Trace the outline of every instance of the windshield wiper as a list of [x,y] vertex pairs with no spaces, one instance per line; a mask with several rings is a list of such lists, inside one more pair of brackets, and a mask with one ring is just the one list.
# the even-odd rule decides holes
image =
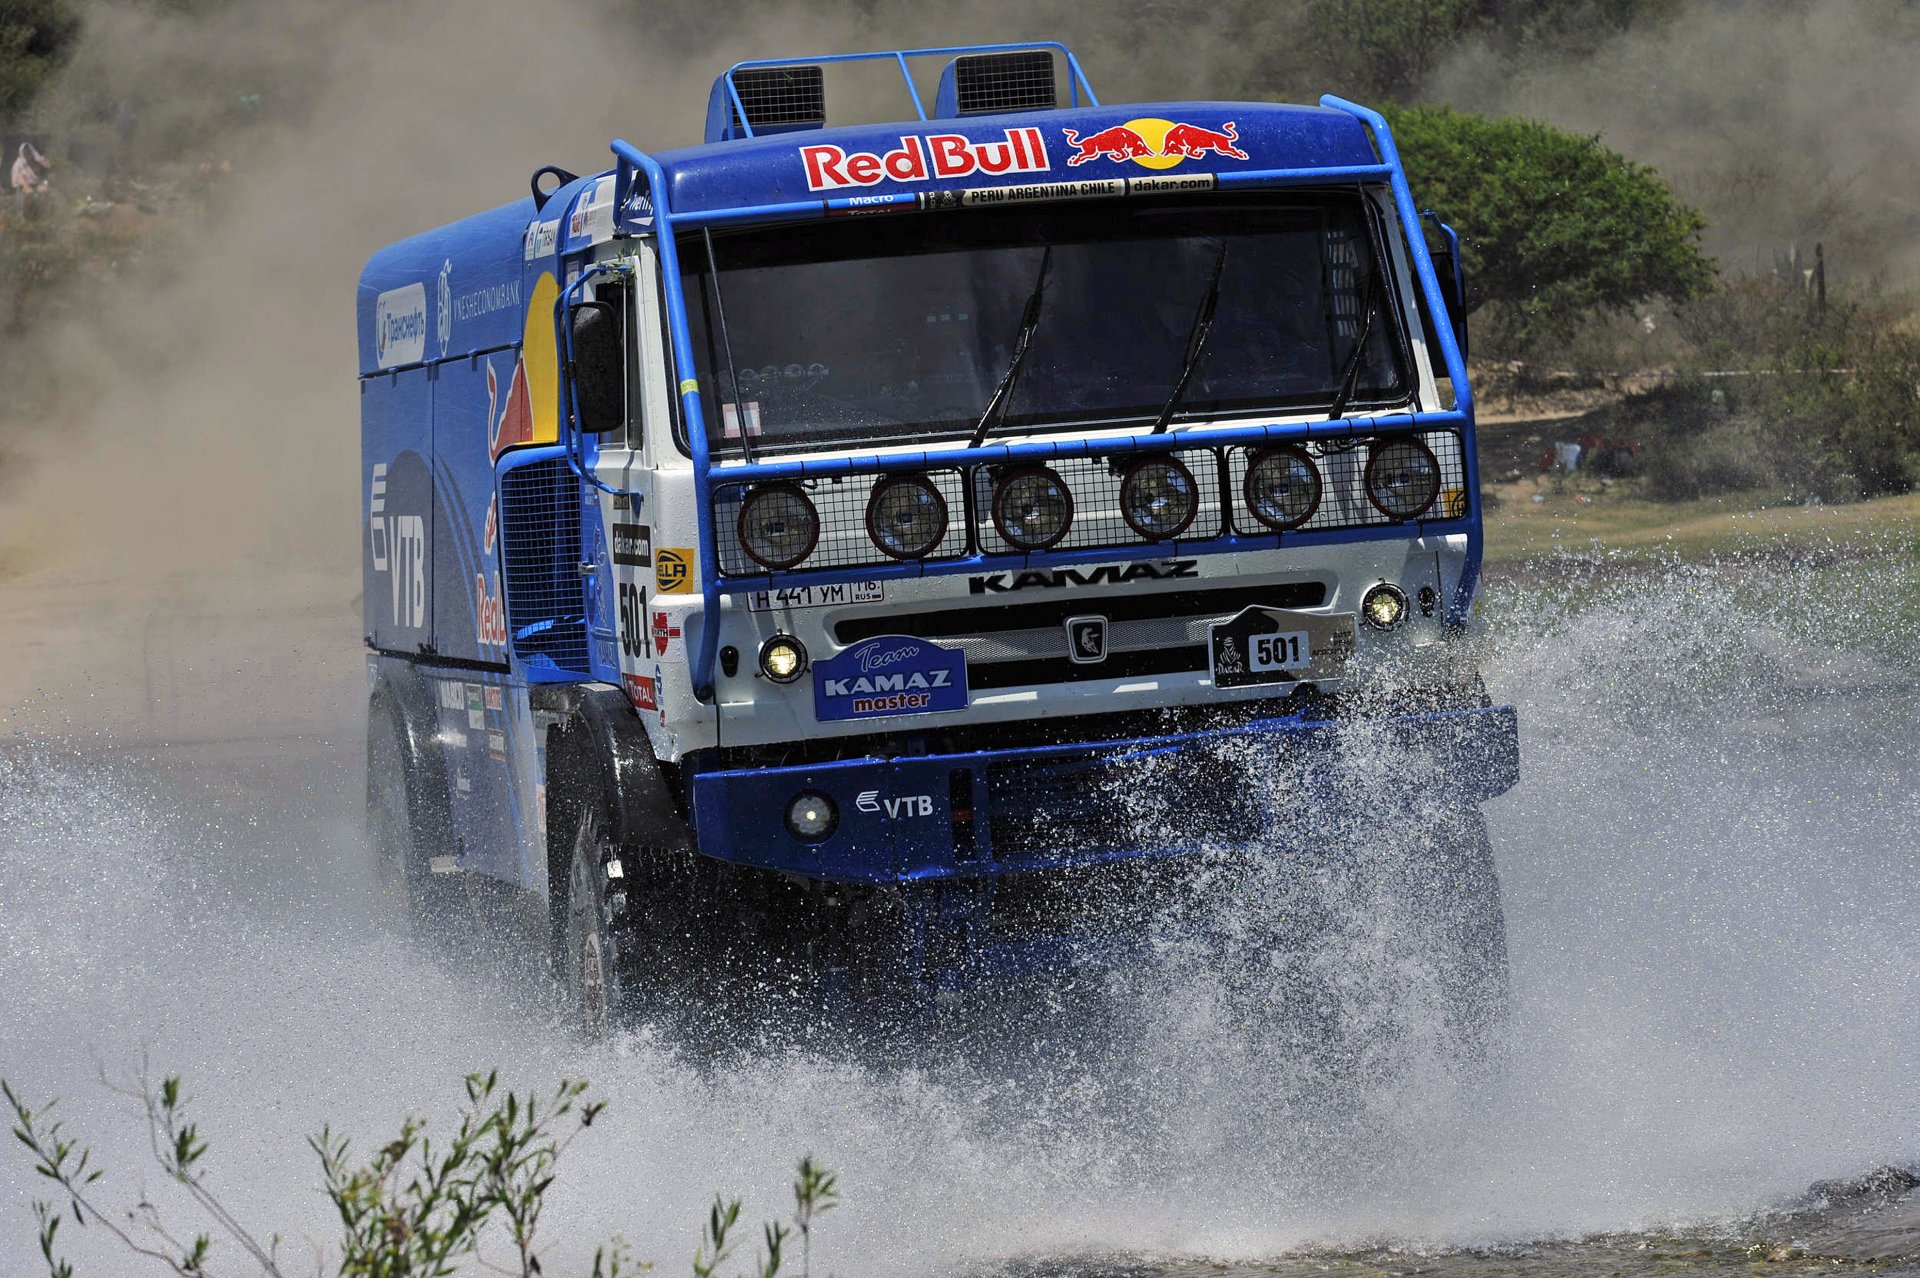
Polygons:
[[1183,364],[1171,395],[1148,433],[1157,434],[1164,432],[1182,401],[1207,343],[1217,305],[1228,245],[1222,239],[1212,270],[1208,289],[1200,304],[1188,336]]
[[986,435],[1000,422],[1031,346],[1031,340],[1038,323],[1050,274],[1052,248],[1049,244],[1045,249],[1035,285],[1026,302],[1020,327],[1016,334],[1012,359],[982,415],[968,443],[969,448],[980,446]]
[[1380,272],[1375,270],[1370,276],[1362,298],[1365,308],[1355,346],[1342,372],[1340,386],[1329,412],[1329,420],[1340,419],[1357,388],[1374,315],[1379,308],[1376,293]]

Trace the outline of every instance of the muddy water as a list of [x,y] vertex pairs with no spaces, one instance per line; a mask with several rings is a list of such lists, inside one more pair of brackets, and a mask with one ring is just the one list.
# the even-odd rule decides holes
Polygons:
[[[413,1111],[449,1114],[462,1071],[495,1066],[526,1087],[583,1075],[611,1102],[608,1117],[571,1153],[546,1224],[548,1273],[581,1269],[595,1242],[616,1231],[671,1269],[689,1253],[708,1194],[721,1188],[776,1207],[793,1157],[810,1150],[841,1172],[848,1203],[826,1222],[816,1261],[840,1274],[955,1272],[1185,1274],[1826,1272],[1917,1267],[1920,1207],[1899,1180],[1809,1194],[1810,1185],[1920,1163],[1920,814],[1912,653],[1889,618],[1920,593],[1920,571],[1897,554],[1837,568],[1770,563],[1629,573],[1599,563],[1493,586],[1486,607],[1499,621],[1490,682],[1523,712],[1526,781],[1488,809],[1510,915],[1516,1016],[1500,1068],[1466,1077],[1408,1033],[1405,1047],[1337,1087],[1223,1010],[1204,972],[1171,960],[1114,981],[1104,1004],[1125,1035],[1032,1060],[932,1053],[904,1068],[875,1069],[830,1052],[743,1051],[704,1068],[644,1025],[604,1047],[574,1042],[537,991],[445,963],[398,936],[367,893],[357,832],[358,756],[350,603],[339,657],[298,616],[302,679],[216,670],[179,603],[141,638],[139,673],[225,684],[229,706],[209,719],[203,697],[176,697],[173,724],[146,722],[141,698],[77,675],[10,720],[0,763],[0,985],[9,995],[0,1071],[32,1095],[64,1094],[71,1127],[99,1145],[118,1195],[158,1192],[128,1107],[93,1080],[139,1067],[186,1074],[214,1149],[215,1182],[242,1215],[295,1240],[331,1232],[304,1137],[329,1120],[367,1142]],[[1352,1015],[1417,1032],[1398,995],[1419,982],[1362,896],[1338,923]],[[21,1161],[0,1157],[0,1257],[28,1258],[32,1184]],[[92,1274],[135,1270],[86,1236],[76,1248]],[[242,628],[253,645],[278,613],[269,599]]]

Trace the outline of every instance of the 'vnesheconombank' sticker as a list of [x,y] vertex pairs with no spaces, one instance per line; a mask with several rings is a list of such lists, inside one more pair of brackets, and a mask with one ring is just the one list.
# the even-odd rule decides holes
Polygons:
[[866,640],[815,666],[813,675],[816,720],[830,721],[963,710],[969,703],[965,654],[907,636],[883,636]]

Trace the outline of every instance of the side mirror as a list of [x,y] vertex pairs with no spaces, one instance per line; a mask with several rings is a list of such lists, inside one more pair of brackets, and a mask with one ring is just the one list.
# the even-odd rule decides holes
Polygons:
[[625,364],[618,317],[612,305],[601,300],[574,305],[568,313],[572,331],[573,356],[570,371],[577,427],[582,433],[599,435],[621,430],[625,425]]
[[1435,224],[1441,232],[1441,244],[1432,247],[1432,256],[1453,333],[1462,359],[1466,359],[1469,348],[1467,318],[1467,290],[1457,234],[1451,227],[1435,219]]

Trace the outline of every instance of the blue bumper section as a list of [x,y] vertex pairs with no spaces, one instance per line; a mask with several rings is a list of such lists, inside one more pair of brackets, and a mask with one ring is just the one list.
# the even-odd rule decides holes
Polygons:
[[[699,851],[721,860],[833,881],[868,884],[965,879],[1135,857],[1180,855],[1230,836],[1256,840],[1278,805],[1333,801],[1343,781],[1444,789],[1450,802],[1473,805],[1503,793],[1518,781],[1518,726],[1511,706],[1350,721],[1275,718],[1224,729],[1091,743],[892,758],[872,757],[789,767],[703,772],[690,778]],[[798,840],[785,827],[788,805],[804,790],[826,796],[838,813],[835,828],[817,843]]]

